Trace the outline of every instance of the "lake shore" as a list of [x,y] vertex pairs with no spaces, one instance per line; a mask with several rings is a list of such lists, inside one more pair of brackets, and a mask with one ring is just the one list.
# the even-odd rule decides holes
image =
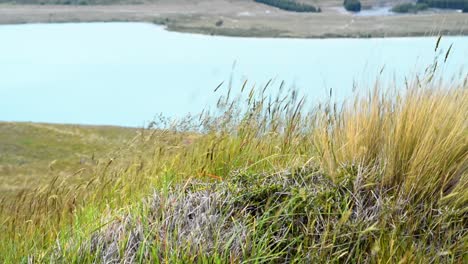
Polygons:
[[88,22],[146,22],[164,25],[171,31],[229,36],[250,37],[318,38],[344,38],[396,37],[444,35],[468,35],[468,15],[454,12],[446,13],[428,13],[413,15],[398,15],[364,16],[347,13],[335,6],[325,6],[322,13],[304,13],[286,12],[275,8],[246,1],[233,3],[225,0],[215,1],[208,0],[191,3],[169,3],[165,2],[158,4],[80,6],[64,5],[24,5],[0,4],[0,24],[49,23]]

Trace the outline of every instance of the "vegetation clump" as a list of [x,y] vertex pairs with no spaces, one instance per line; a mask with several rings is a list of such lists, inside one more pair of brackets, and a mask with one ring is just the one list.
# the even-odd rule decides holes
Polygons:
[[[55,259],[78,251],[76,258],[80,263],[139,262],[159,262],[170,259],[176,262],[198,262],[228,259],[235,262],[266,257],[272,262],[287,263],[300,261],[317,262],[340,254],[345,251],[360,255],[360,259],[369,262],[376,261],[385,255],[385,248],[376,248],[375,243],[382,243],[390,231],[400,240],[400,245],[411,242],[406,236],[416,236],[426,234],[412,246],[414,250],[423,250],[435,259],[437,248],[426,247],[427,243],[435,244],[443,243],[448,239],[458,240],[457,236],[466,236],[466,231],[444,234],[448,230],[461,226],[455,222],[457,218],[456,214],[421,201],[417,208],[408,205],[408,196],[389,195],[375,187],[366,187],[357,176],[358,170],[352,167],[341,170],[342,181],[336,183],[321,173],[318,167],[302,167],[269,174],[248,174],[237,172],[222,183],[208,183],[192,181],[170,188],[164,193],[158,191],[144,200],[137,215],[122,214],[115,219],[108,219],[104,228],[92,234],[90,239],[74,246],[72,252],[54,250]],[[434,228],[434,221],[448,223],[449,227]],[[412,227],[407,225],[405,221],[417,221],[423,225]],[[333,248],[323,248],[322,243],[335,244]],[[336,259],[349,260],[353,255],[345,255]],[[403,213],[414,209],[411,219]],[[396,248],[395,252],[408,250],[403,248]],[[395,224],[389,219],[400,219]],[[301,252],[306,245],[309,251]],[[432,218],[430,225],[424,222]],[[314,248],[322,250],[309,250]]]
[[287,11],[302,12],[321,12],[320,8],[318,8],[312,5],[303,3],[300,3],[293,0],[255,0],[256,2],[265,4],[282,9]]
[[430,7],[425,3],[415,3],[417,4],[411,3],[402,3],[392,7],[391,11],[397,13],[417,13],[421,11],[427,10]]
[[361,2],[358,0],[345,0],[344,2],[344,6],[347,11],[356,12],[360,12],[361,10]]
[[462,9],[468,8],[468,0],[418,0],[418,3],[427,4],[429,7],[447,9],[459,9],[464,10]]

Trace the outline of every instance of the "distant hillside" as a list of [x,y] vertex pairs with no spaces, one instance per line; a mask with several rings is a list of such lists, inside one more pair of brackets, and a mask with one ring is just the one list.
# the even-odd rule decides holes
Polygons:
[[66,176],[72,174],[81,169],[92,167],[115,150],[122,146],[136,135],[136,129],[115,127],[44,124],[34,123],[20,123],[0,122],[0,194],[14,194],[22,190],[36,187],[42,183],[50,181],[51,176],[57,175]]
[[[162,3],[171,3],[175,4],[179,3],[184,4],[184,3],[203,2],[212,2],[216,0],[0,0],[0,3],[32,4],[48,4],[71,5],[96,5],[103,4],[107,5],[114,4],[136,4],[155,3],[153,4]],[[328,6],[342,6],[344,1],[338,0],[288,0],[285,2],[296,2],[300,4],[310,5],[319,7]],[[363,6],[378,5],[382,5],[396,3],[401,3],[401,0],[362,0]],[[251,1],[253,2],[257,0],[233,0],[229,1],[236,3],[236,2],[243,3]]]

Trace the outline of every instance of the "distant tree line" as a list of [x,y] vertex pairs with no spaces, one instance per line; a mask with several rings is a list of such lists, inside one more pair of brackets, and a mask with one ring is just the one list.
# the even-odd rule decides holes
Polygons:
[[425,10],[429,8],[428,4],[424,3],[415,3],[417,4],[411,3],[403,3],[395,6],[391,9],[392,12],[401,13],[417,13],[417,12]]
[[302,12],[321,12],[321,9],[309,4],[300,3],[292,0],[253,0],[256,2],[261,3],[282,9],[287,11]]
[[418,3],[426,4],[430,7],[448,9],[459,9],[466,10],[468,7],[468,0],[418,0]]
[[358,0],[344,0],[344,6],[347,11],[356,12],[362,11],[361,10],[361,2]]

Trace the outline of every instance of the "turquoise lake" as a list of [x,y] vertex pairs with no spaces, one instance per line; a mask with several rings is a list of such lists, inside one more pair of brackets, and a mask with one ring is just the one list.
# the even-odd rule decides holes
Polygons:
[[[435,53],[436,37],[364,39],[283,39],[222,37],[170,32],[159,26],[142,23],[84,23],[80,24],[40,24],[0,26],[0,121],[21,121],[132,126],[143,126],[159,114],[171,117],[180,117],[190,113],[197,114],[205,108],[214,107],[220,94],[212,92],[222,81],[226,82],[219,90],[226,90],[231,78],[233,90],[240,89],[244,81],[248,80],[248,86],[262,87],[272,78],[272,90],[284,80],[287,88],[294,88],[306,95],[309,102],[316,102],[327,99],[330,88],[338,101],[351,95],[355,84],[363,92],[371,87],[378,77],[382,84],[401,86],[405,77],[414,78],[439,57],[439,70],[447,83],[455,83],[468,75],[468,37],[442,37],[439,49]],[[451,53],[446,63],[443,59],[448,49],[452,44]]]

